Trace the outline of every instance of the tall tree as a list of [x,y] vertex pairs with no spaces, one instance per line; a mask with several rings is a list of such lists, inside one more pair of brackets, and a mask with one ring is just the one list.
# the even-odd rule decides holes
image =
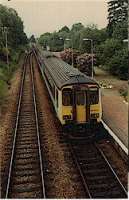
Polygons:
[[15,48],[20,45],[26,44],[27,42],[27,37],[25,33],[24,32],[24,28],[23,23],[21,19],[18,15],[16,11],[15,10],[11,8],[7,8],[7,7],[0,4],[0,26],[5,27],[9,28],[8,29],[8,42],[10,46]]
[[31,37],[29,39],[30,42],[35,43],[36,43],[36,40],[34,35],[31,35]]
[[110,0],[108,3],[108,22],[109,20],[108,27],[108,32],[111,37],[113,32],[115,26],[119,23],[122,23],[126,21],[127,24],[128,16],[128,0]]
[[67,32],[68,33],[70,31],[68,27],[66,26],[62,27],[59,31],[60,32]]
[[47,32],[43,34],[39,37],[39,39],[38,40],[41,45],[45,48],[49,45],[50,41],[51,33]]
[[81,23],[76,23],[72,25],[71,33],[72,32],[76,32],[82,30],[84,27],[85,26]]

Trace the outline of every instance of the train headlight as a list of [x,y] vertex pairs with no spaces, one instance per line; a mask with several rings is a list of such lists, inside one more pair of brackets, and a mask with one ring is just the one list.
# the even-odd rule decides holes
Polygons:
[[99,113],[92,113],[91,116],[92,120],[93,119],[99,118]]
[[70,120],[71,119],[71,115],[63,115],[63,120]]

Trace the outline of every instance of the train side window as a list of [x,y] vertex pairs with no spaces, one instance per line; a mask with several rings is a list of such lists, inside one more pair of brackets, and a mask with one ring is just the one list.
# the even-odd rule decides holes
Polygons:
[[58,90],[56,90],[56,98],[57,108],[58,106]]
[[91,89],[90,90],[90,104],[98,104],[99,100],[99,92],[98,88],[93,88]]
[[62,102],[64,106],[71,106],[73,103],[73,97],[72,90],[69,88],[65,89],[63,89],[62,96]]
[[85,103],[85,96],[84,91],[80,91],[76,93],[76,101],[77,105],[84,105]]

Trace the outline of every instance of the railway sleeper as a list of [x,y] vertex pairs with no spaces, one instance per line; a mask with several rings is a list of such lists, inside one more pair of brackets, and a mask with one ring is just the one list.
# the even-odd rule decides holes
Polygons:
[[[97,169],[99,168],[95,169],[97,168],[92,169],[91,167],[90,171],[88,168],[88,171],[86,167],[84,168],[81,167],[85,173],[86,174],[88,175],[86,176],[96,176],[96,173],[98,175],[99,173],[99,176],[103,174],[105,175],[105,179],[107,177],[109,177],[109,170],[106,169],[108,168],[104,168],[100,169],[102,168]],[[111,174],[110,172],[110,176],[113,176]]]
[[37,191],[31,192],[33,191],[29,191],[27,192],[17,193],[19,194],[16,193],[12,195],[14,197],[12,198],[17,198],[17,195],[19,199],[24,199],[28,198],[32,199],[30,198],[36,199],[40,197],[42,197],[41,192],[42,191]]
[[32,153],[36,153],[37,152],[37,148],[25,148],[21,147],[23,148],[18,148],[17,151],[18,154],[24,154],[27,153],[25,154]]
[[28,153],[22,154],[24,153],[20,154],[18,154],[14,157],[17,159],[31,159],[29,158],[36,159],[38,156],[38,152],[36,153],[31,154],[33,153]]
[[31,141],[35,143],[36,139],[37,141],[37,136],[30,134],[32,135],[28,135],[24,134],[23,136],[21,135],[20,134],[17,138],[18,142],[21,141]]
[[34,168],[38,168],[38,164],[34,162],[35,163],[30,164],[32,163],[26,164],[21,164],[23,165],[19,164],[18,163],[15,167],[14,165],[14,170],[16,170],[16,169],[20,171],[27,170],[32,170]]
[[104,183],[104,182],[107,183],[107,181],[110,182],[114,181],[113,180],[111,176],[110,177],[108,176],[103,175],[100,175],[96,176],[88,176],[87,179],[89,181],[100,181]]
[[16,158],[18,159],[14,162],[17,164],[21,164],[21,165],[25,164],[23,165],[30,163],[37,162],[37,157],[36,159],[31,157],[29,158],[25,159],[27,158],[20,159],[22,158]]
[[22,192],[20,193],[25,192],[33,192],[37,190],[41,190],[42,192],[40,182],[39,184],[37,183],[32,183],[24,184],[25,183],[18,185],[13,185],[13,191],[11,192],[16,193]]
[[116,198],[114,199],[122,197],[123,199],[123,194],[122,196],[121,192],[115,191],[110,192],[106,191],[107,192],[103,191],[101,191],[96,193],[92,196],[95,198],[105,198],[103,199],[108,198]]
[[39,169],[32,169],[31,171],[27,170],[29,171],[25,170],[20,171],[22,170],[17,170],[14,172],[13,173],[14,176],[24,177],[25,176],[31,176],[36,175],[37,177],[40,173]]
[[22,178],[18,176],[14,177],[12,184],[13,183],[16,185],[27,184],[31,184],[32,182],[32,184],[35,183],[35,184],[38,183],[39,183],[40,177],[39,175],[39,177],[36,175],[31,175],[27,176],[23,176]]

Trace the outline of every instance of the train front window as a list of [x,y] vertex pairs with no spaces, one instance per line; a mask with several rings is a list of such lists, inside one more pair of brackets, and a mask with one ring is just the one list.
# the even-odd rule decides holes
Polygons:
[[80,91],[76,93],[76,101],[77,105],[84,105],[85,103],[85,96],[84,91]]
[[65,89],[63,89],[62,96],[62,102],[64,106],[71,106],[73,102],[73,97],[72,90],[69,88]]
[[89,94],[90,98],[90,104],[98,104],[99,100],[99,92],[98,88],[90,88],[90,96]]

